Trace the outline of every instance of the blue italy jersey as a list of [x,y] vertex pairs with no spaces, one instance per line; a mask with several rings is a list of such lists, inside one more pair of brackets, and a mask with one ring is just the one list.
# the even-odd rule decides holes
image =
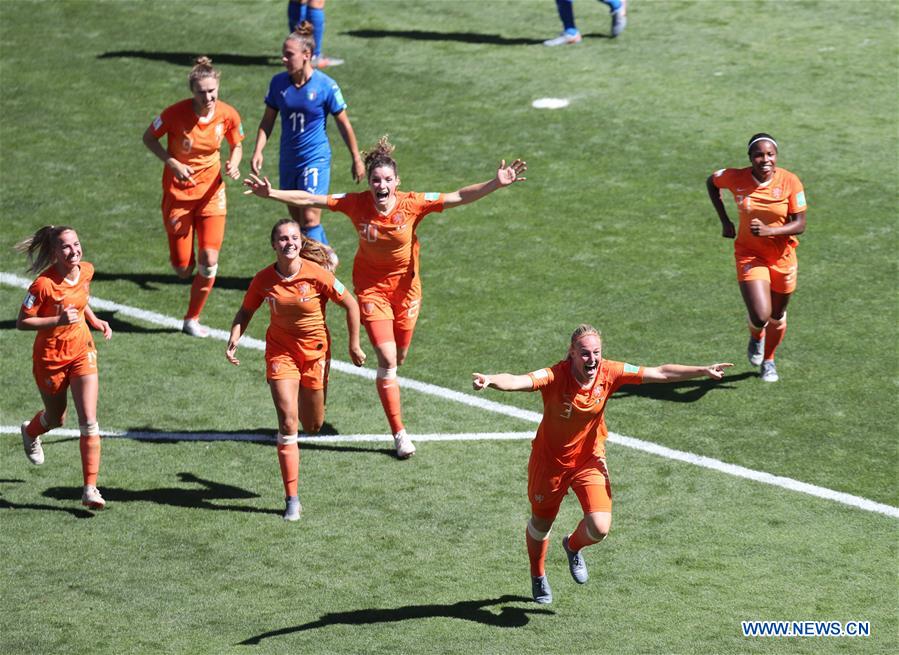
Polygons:
[[314,70],[310,79],[301,87],[297,88],[286,71],[273,76],[264,104],[280,112],[282,131],[280,145],[281,167],[298,165],[313,159],[330,158],[330,145],[325,131],[328,114],[337,114],[345,109],[346,105],[339,87],[333,79],[318,70]]

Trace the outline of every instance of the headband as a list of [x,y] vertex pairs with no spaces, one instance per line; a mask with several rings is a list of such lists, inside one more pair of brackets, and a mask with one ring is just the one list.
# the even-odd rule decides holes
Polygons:
[[763,136],[754,139],[748,144],[747,149],[750,150],[753,144],[759,141],[765,140],[769,141],[774,144],[775,148],[779,150],[779,147],[776,141],[771,137],[767,136]]

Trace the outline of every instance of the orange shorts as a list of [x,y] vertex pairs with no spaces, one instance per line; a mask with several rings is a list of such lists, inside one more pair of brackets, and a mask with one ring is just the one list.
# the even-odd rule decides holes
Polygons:
[[612,491],[605,458],[592,458],[578,467],[563,469],[548,465],[532,454],[528,466],[528,494],[533,514],[540,518],[552,520],[556,517],[563,499],[570,488],[574,491],[585,514],[596,512],[611,512],[612,504]]
[[414,329],[421,307],[421,287],[416,276],[410,283],[406,277],[395,276],[387,279],[374,286],[356,292],[360,310],[362,322],[366,324],[375,321],[393,321],[396,329],[411,333]]
[[226,213],[225,186],[221,185],[216,192],[207,197],[191,201],[177,200],[168,195],[164,195],[162,206],[163,220],[169,242],[170,260],[174,267],[187,268],[193,264],[194,232],[196,232],[198,247],[202,249],[221,250],[225,229]]
[[312,344],[297,344],[292,347],[287,347],[267,338],[265,355],[266,365],[266,377],[268,381],[286,379],[300,380],[300,387],[311,389],[323,389],[327,387],[331,356],[330,349],[322,343]]
[[73,360],[64,363],[41,361],[33,361],[33,375],[40,390],[50,395],[54,395],[66,391],[72,378],[98,374],[97,353],[91,341],[89,350]]
[[790,294],[796,289],[798,270],[798,262],[795,251],[791,249],[788,254],[773,263],[763,258],[751,255],[735,255],[738,282],[745,282],[755,280],[762,280],[768,282],[772,291],[783,294]]

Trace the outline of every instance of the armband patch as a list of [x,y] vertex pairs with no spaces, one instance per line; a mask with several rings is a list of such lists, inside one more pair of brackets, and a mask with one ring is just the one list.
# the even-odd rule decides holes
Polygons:
[[806,205],[806,201],[804,191],[802,191],[796,194],[796,202],[799,207],[805,207]]
[[333,199],[341,199],[345,197],[346,195],[346,193],[340,193],[336,194],[332,194],[330,197]]
[[31,309],[33,306],[36,298],[32,293],[27,293],[23,301],[23,306],[27,309]]
[[335,278],[333,287],[335,291],[339,295],[343,295],[345,292],[345,287],[339,280]]
[[241,137],[242,137],[245,135],[242,123],[239,123],[238,128],[238,132]]
[[342,95],[340,88],[335,86],[334,89],[334,97],[337,104],[344,108],[346,107],[346,103]]
[[539,380],[544,379],[548,377],[548,371],[545,369],[541,369],[531,373],[531,374],[535,380]]
[[722,175],[725,171],[727,169],[720,169],[718,170],[713,173],[714,177],[718,177]]
[[162,120],[161,116],[158,116],[153,119],[153,123],[152,123],[154,131],[155,130],[159,130],[159,129],[162,125]]
[[625,363],[624,366],[624,373],[629,374],[635,374],[639,373],[639,366],[635,366],[631,364]]
[[424,199],[427,201],[436,201],[439,199],[440,193],[430,192],[424,194]]

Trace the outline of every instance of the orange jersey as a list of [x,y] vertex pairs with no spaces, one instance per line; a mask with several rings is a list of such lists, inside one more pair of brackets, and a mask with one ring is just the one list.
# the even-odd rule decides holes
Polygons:
[[591,387],[583,389],[571,373],[571,361],[567,358],[550,368],[544,368],[529,374],[535,390],[539,389],[543,395],[544,413],[532,446],[533,453],[551,466],[561,468],[570,468],[579,466],[592,457],[605,457],[605,440],[608,434],[604,418],[605,406],[611,394],[624,384],[640,384],[643,380],[643,368],[615,361],[603,360]]
[[346,292],[344,285],[330,272],[313,262],[302,259],[300,272],[289,278],[283,277],[272,264],[255,275],[246,293],[242,306],[245,311],[255,312],[263,302],[268,302],[270,310],[270,324],[265,339],[285,350],[292,351],[298,346],[309,351],[329,350],[329,335],[325,321],[325,303],[329,300],[341,300]]
[[389,277],[407,275],[417,277],[419,269],[419,242],[415,232],[421,220],[429,213],[444,211],[444,195],[437,193],[412,193],[396,192],[396,204],[391,214],[383,215],[377,211],[372,194],[368,192],[329,195],[327,199],[328,209],[346,214],[359,232],[359,243],[353,266],[353,281],[357,294]]
[[164,169],[162,184],[164,192],[179,200],[195,200],[203,197],[212,189],[216,188],[222,183],[220,154],[221,140],[225,137],[232,148],[243,140],[244,136],[239,114],[232,106],[217,100],[212,118],[207,120],[198,116],[193,110],[193,99],[185,99],[167,108],[153,120],[151,127],[157,139],[167,135],[167,151],[181,163],[191,166],[195,185],[176,179],[173,172],[167,165]]
[[33,360],[37,363],[60,365],[72,362],[93,348],[93,342],[89,328],[85,321],[84,311],[89,301],[89,284],[94,274],[94,265],[81,260],[78,276],[75,281],[69,281],[52,266],[40,274],[30,287],[23,302],[23,309],[25,317],[46,317],[59,315],[62,310],[71,306],[77,309],[79,320],[75,323],[38,330],[33,347]]
[[772,179],[762,185],[754,178],[751,167],[740,169],[727,168],[718,171],[711,177],[716,188],[730,190],[734,197],[739,213],[739,226],[735,244],[735,251],[738,256],[756,256],[775,263],[798,245],[799,241],[795,235],[758,237],[750,232],[750,223],[756,217],[769,226],[783,226],[787,221],[788,215],[806,211],[806,204],[803,186],[797,176],[783,168],[776,168]]

